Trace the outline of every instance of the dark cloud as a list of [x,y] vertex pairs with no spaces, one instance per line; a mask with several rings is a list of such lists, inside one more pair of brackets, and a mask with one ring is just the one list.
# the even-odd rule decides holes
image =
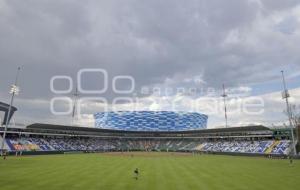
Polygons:
[[[176,80],[178,75],[186,75],[186,79],[201,74],[207,86],[218,87],[225,82],[232,86],[263,81],[272,80],[277,77],[279,70],[292,68],[299,69],[299,25],[292,11],[300,2],[296,0],[283,1],[279,0],[228,0],[224,1],[210,0],[199,0],[183,1],[179,0],[153,1],[130,0],[122,1],[101,1],[93,0],[83,1],[57,0],[41,1],[36,0],[26,1],[8,0],[0,2],[0,79],[1,83],[0,92],[5,94],[14,78],[15,70],[19,65],[23,65],[20,84],[22,90],[21,97],[35,99],[48,99],[54,95],[49,88],[50,78],[55,75],[68,75],[75,79],[78,70],[84,68],[103,68],[108,70],[110,80],[115,75],[132,75],[136,81],[137,89],[146,86],[164,83],[167,78]],[[99,86],[101,82],[92,77],[85,82],[87,89]],[[110,98],[116,96],[109,91],[103,96]],[[272,14],[282,19],[281,23],[272,19]],[[181,85],[183,81],[177,81]]]
[[265,8],[269,10],[274,11],[286,9],[292,8],[291,7],[299,5],[299,1],[297,0],[287,0],[283,1],[277,0],[261,0],[261,2]]

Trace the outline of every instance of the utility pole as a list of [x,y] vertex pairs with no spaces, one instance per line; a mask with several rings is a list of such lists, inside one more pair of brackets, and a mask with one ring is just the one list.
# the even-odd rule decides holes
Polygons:
[[223,94],[222,95],[224,103],[224,107],[225,119],[225,127],[227,128],[228,127],[228,123],[227,110],[226,100],[227,94],[226,93],[225,86],[223,83]]
[[12,108],[15,95],[18,95],[19,91],[19,87],[17,86],[18,82],[19,73],[21,68],[19,67],[18,67],[16,76],[15,81],[15,82],[11,87],[10,94],[12,94],[7,116],[6,118],[4,131],[3,134],[1,146],[1,156],[3,156],[4,150],[5,139],[6,139],[7,128],[9,124],[11,111]]
[[284,73],[284,71],[281,71],[282,75],[282,79],[284,91],[282,93],[282,98],[286,100],[287,113],[288,115],[291,135],[292,140],[293,154],[295,155],[297,154],[296,151],[294,135],[294,130],[293,130],[294,128],[292,122],[291,113],[291,109],[289,103],[289,99],[290,95],[287,89]]

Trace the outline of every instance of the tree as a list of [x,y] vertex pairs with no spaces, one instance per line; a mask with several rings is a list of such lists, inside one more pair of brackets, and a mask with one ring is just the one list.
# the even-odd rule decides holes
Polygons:
[[[298,151],[297,152],[299,151],[300,147],[299,140],[300,139],[299,135],[298,126],[300,126],[300,105],[297,105],[293,104],[291,105],[290,106],[290,114],[291,120],[293,127],[296,127],[296,139],[298,139],[298,142],[296,147],[298,148],[296,148]],[[287,111],[284,112],[288,115],[289,115]]]
[[290,107],[291,120],[294,127],[296,127],[300,125],[300,105],[298,105],[292,104]]

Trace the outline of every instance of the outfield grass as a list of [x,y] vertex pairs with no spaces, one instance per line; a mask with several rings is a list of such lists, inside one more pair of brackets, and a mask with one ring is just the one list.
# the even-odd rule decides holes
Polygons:
[[[215,189],[226,190],[242,189],[260,190],[285,190],[300,189],[300,161],[294,161],[293,165],[289,164],[288,160],[273,160],[261,158],[204,155],[200,156],[184,155],[176,155],[152,153],[141,153],[133,157],[124,155],[83,154],[65,155],[10,157],[6,160],[0,160],[0,190],[59,190],[64,189],[69,190],[87,190],[91,189],[96,190],[195,190],[206,190]],[[137,181],[133,177],[133,170],[137,167],[141,170],[141,176]]]

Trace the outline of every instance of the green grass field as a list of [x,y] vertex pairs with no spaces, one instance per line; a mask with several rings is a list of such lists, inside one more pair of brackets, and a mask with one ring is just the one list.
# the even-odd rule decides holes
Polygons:
[[[273,160],[262,158],[223,156],[203,155],[199,156],[185,155],[174,155],[163,153],[135,153],[134,157],[127,155],[105,154],[85,154],[63,155],[10,157],[6,160],[0,160],[0,190],[59,190],[64,189],[81,190],[85,189],[98,190],[174,190],[207,190],[214,189],[231,190],[238,189],[265,190],[269,189],[276,190],[285,190],[300,189],[300,160],[294,161],[293,166],[289,164],[288,160]],[[137,180],[134,179],[133,170],[137,167],[141,170],[141,177]]]

